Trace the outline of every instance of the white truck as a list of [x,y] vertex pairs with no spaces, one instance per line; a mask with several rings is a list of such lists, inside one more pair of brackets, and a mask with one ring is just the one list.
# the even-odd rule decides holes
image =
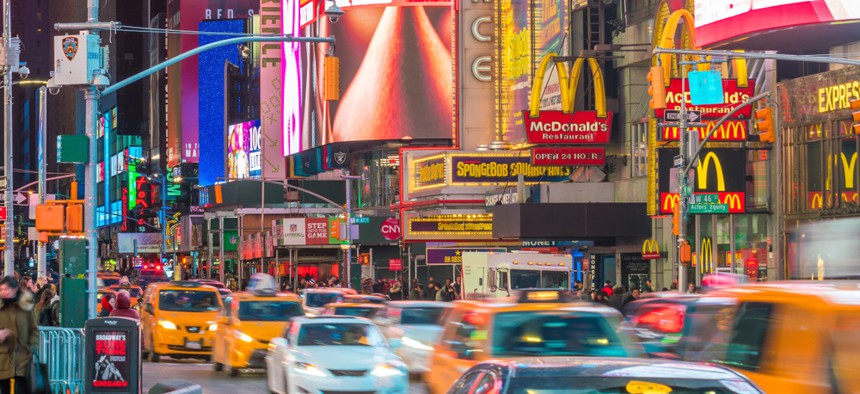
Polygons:
[[486,297],[494,298],[511,296],[512,291],[524,289],[554,289],[571,290],[571,278],[573,261],[571,255],[544,254],[536,252],[512,252],[508,253],[492,252],[464,252],[462,256],[463,277],[462,291],[466,298]]

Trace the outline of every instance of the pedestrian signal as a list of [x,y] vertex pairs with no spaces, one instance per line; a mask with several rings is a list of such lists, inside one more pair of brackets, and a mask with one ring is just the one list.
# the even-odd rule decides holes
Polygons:
[[774,143],[775,141],[775,137],[772,113],[772,108],[766,108],[755,111],[756,125],[759,132],[759,138],[761,142]]
[[649,107],[653,110],[666,108],[666,92],[665,81],[662,67],[658,66],[653,66],[650,70],[647,76],[647,79],[649,83],[648,94],[652,97],[649,103]]

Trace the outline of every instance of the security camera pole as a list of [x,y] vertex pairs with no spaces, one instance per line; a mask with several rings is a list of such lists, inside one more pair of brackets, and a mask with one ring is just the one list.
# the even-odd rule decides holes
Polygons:
[[[335,37],[295,37],[288,35],[284,36],[247,36],[221,40],[196,48],[137,73],[121,81],[111,85],[106,76],[106,71],[93,74],[92,78],[88,78],[88,84],[81,86],[86,104],[86,115],[85,125],[89,148],[85,180],[85,201],[84,226],[87,242],[87,287],[88,305],[96,305],[98,259],[97,258],[97,236],[95,219],[96,213],[98,153],[96,122],[98,114],[99,98],[101,94],[108,95],[126,86],[188,58],[210,49],[228,45],[235,45],[247,42],[294,42],[335,44]],[[91,34],[97,34],[101,30],[117,28],[118,22],[98,22],[100,0],[87,0],[87,21],[83,23],[58,23],[53,26],[58,30],[75,31],[87,30]],[[96,318],[95,307],[87,309],[89,318]]]

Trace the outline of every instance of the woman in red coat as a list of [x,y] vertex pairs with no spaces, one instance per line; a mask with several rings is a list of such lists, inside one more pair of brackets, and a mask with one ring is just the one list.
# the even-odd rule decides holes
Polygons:
[[131,301],[129,293],[124,290],[118,292],[116,301],[114,307],[113,311],[110,313],[110,317],[124,317],[139,320],[141,320],[137,311],[131,308]]

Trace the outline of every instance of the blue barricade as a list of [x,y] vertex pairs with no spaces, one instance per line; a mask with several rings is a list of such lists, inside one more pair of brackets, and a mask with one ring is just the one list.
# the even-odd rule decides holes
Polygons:
[[51,327],[45,327],[39,326],[40,341],[39,353],[41,361],[47,364],[51,394],[79,394],[83,392],[84,368],[84,338],[82,329]]

